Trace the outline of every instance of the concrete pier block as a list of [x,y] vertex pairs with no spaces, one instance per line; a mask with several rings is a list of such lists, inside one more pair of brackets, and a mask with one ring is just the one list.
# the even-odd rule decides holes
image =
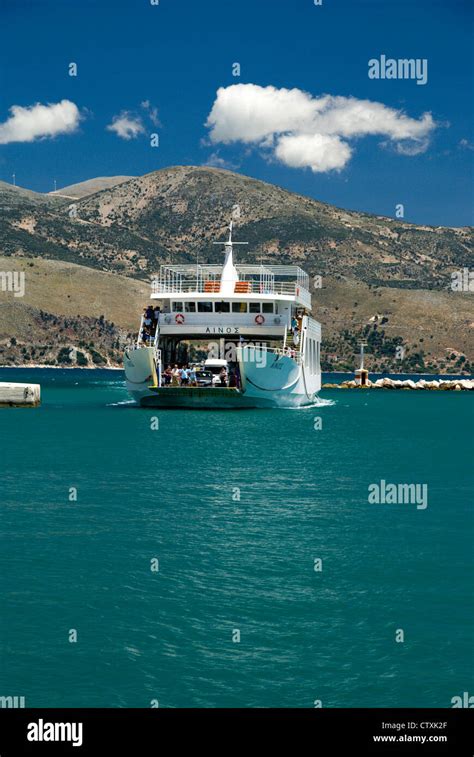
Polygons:
[[38,407],[41,403],[41,388],[39,384],[16,383],[10,382],[0,382],[0,407]]

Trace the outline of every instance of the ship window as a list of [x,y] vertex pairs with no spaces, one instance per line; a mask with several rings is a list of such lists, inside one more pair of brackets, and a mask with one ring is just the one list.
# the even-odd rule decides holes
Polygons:
[[232,312],[235,313],[246,313],[247,311],[247,302],[233,302],[232,305]]
[[194,302],[185,302],[185,312],[190,313],[195,313],[196,311],[196,303]]
[[213,311],[212,302],[208,302],[204,301],[206,302],[198,302],[198,312],[201,312],[208,313]]
[[215,312],[220,313],[226,313],[230,312],[230,303],[228,302],[216,302],[215,305]]
[[260,313],[261,311],[261,304],[258,302],[250,302],[249,305],[249,312],[252,313]]
[[262,304],[262,312],[265,313],[273,313],[273,303],[271,302],[265,302],[263,303]]
[[172,311],[175,312],[182,312],[183,310],[183,303],[181,302],[172,302]]

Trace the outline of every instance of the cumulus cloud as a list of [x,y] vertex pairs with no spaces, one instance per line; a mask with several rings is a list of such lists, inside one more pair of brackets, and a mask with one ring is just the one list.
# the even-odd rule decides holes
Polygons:
[[4,122],[0,124],[0,144],[7,144],[13,142],[31,142],[37,139],[51,138],[61,134],[73,133],[77,128],[81,119],[78,107],[72,102],[68,100],[62,100],[61,102],[43,105],[39,103],[26,107],[14,105],[10,108],[10,117]]
[[278,139],[275,150],[275,156],[281,162],[290,167],[299,168],[310,167],[313,172],[326,172],[332,170],[339,170],[344,167],[350,158],[352,152],[349,145],[336,136],[332,136],[320,134],[296,134],[292,135],[283,135]]
[[112,122],[106,128],[114,133],[121,138],[127,140],[133,139],[145,132],[145,129],[141,119],[128,111],[122,111],[121,113],[113,117]]
[[395,145],[398,152],[405,155],[413,155],[427,150],[430,136],[436,125],[430,113],[424,113],[420,119],[412,119],[401,111],[390,108],[381,103],[349,97],[326,95],[317,97],[298,89],[278,89],[272,86],[263,87],[252,84],[239,84],[219,89],[211,111],[206,122],[211,144],[239,142],[269,149],[275,158],[286,165],[293,167],[309,167],[314,172],[324,172],[342,169],[350,159],[353,150],[348,141],[367,136],[384,136]]

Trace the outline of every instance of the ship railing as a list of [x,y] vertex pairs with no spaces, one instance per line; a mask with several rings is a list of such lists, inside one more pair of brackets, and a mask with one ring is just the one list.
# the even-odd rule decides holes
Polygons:
[[[309,307],[311,302],[311,297],[309,291],[297,282],[269,281],[241,278],[235,284],[233,295],[263,294],[274,295],[288,295],[298,299]],[[156,278],[152,280],[152,294],[156,296],[171,294],[220,294],[220,279],[186,278],[182,277],[171,282]]]
[[295,361],[300,366],[303,362],[303,358],[300,351],[295,349],[291,347],[286,347],[282,348],[273,348],[272,351],[276,354],[281,355],[279,356],[289,357]]
[[162,368],[161,355],[161,351],[158,347],[158,333],[155,338],[153,353],[158,381],[157,385],[160,387],[162,386]]
[[145,347],[152,347],[156,350],[158,346],[159,340],[159,321],[157,324],[155,333],[152,337],[151,335],[146,341],[143,337],[144,333],[144,322],[145,318],[142,316],[135,346],[137,349]]
[[136,347],[138,348],[143,345],[142,344],[142,338],[144,326],[144,316],[142,315],[141,319],[140,326],[137,337]]

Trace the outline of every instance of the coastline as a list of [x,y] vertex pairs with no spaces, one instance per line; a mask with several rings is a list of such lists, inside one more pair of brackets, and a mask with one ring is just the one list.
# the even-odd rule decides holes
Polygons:
[[63,366],[44,364],[22,364],[24,365],[12,366],[13,365],[5,366],[0,365],[0,370],[17,370],[26,369],[30,370],[34,369],[63,370],[82,370],[86,371],[91,370],[109,370],[120,371],[124,368],[120,366],[80,366],[76,365],[72,366]]
[[[0,371],[15,370],[38,370],[87,371],[124,371],[123,366],[63,366],[43,364],[25,364],[16,366],[9,365],[5,366],[0,365]],[[462,374],[458,373],[454,374],[444,373],[423,373],[419,372],[411,373],[397,373],[392,371],[381,373],[376,372],[370,373],[369,371],[369,376],[378,377],[425,377],[433,379],[437,378],[449,380],[454,379],[464,380],[474,379],[474,374]],[[321,374],[327,376],[354,376],[354,371],[321,371]]]

